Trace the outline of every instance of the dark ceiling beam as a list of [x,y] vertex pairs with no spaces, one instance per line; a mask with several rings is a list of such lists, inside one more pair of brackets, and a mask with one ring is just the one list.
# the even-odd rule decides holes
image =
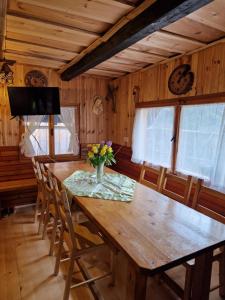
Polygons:
[[156,31],[157,31],[181,18],[182,18],[212,1],[213,0],[157,0],[156,2],[120,29],[105,42],[101,44],[91,52],[87,54],[79,61],[73,65],[69,66],[66,70],[61,73],[61,80],[68,81],[104,61],[110,58],[119,52],[125,49],[144,38]]

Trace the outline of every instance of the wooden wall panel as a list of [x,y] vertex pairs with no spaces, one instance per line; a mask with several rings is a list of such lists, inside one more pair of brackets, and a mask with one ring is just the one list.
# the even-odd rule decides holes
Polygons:
[[[140,101],[162,100],[174,98],[176,97],[168,90],[168,79],[173,69],[180,64],[185,63],[190,63],[195,76],[194,84],[192,89],[186,96],[202,95],[207,94],[221,92],[225,92],[225,43],[221,41],[221,43],[200,51],[188,56],[184,56],[170,61],[164,64],[160,64],[142,71],[127,75],[113,81],[118,87],[117,98],[117,112],[113,114],[113,124],[109,124],[108,129],[108,138],[112,138],[115,143],[128,146],[131,146],[132,128],[135,109],[132,92],[135,85],[140,86]],[[109,115],[112,114],[111,110],[108,111]]]
[[9,101],[7,91],[8,90],[4,87],[0,87],[0,146],[6,146],[6,145],[10,146],[14,145],[18,145],[19,141],[19,123],[16,119],[10,120],[11,115],[10,117]]
[[[119,78],[113,81],[114,85],[118,86],[117,97],[117,112],[113,114],[109,108],[108,115],[108,119],[112,120],[112,124],[108,121],[108,138],[113,140],[115,152],[119,151],[116,156],[117,164],[112,166],[114,169],[126,175],[138,180],[140,173],[140,166],[131,162],[132,129],[135,112],[135,106],[132,93],[135,85],[140,86],[140,95],[139,102],[157,100],[162,101],[168,99],[177,98],[168,90],[168,79],[173,69],[180,64],[185,63],[191,64],[192,70],[195,74],[195,78],[192,90],[186,96],[202,95],[221,92],[225,92],[225,43],[221,43],[204,50],[197,52],[192,55],[182,57],[178,59],[171,60],[167,63],[163,64]],[[209,209],[219,214],[224,215],[224,194],[222,200],[206,193],[200,195],[200,203]],[[170,181],[170,188],[178,193],[181,187]]]
[[[61,91],[61,104],[67,106],[80,105],[80,139],[82,143],[98,142],[99,141],[106,138],[106,131],[107,104],[104,99],[104,113],[98,117],[92,113],[93,100],[96,95],[101,96],[105,99],[107,92],[108,79],[89,76],[80,76],[68,82],[62,82],[59,78],[58,74],[53,70],[48,68],[39,68],[27,65],[15,64],[13,68],[14,72],[14,86],[24,86],[24,77],[27,72],[31,70],[40,70],[48,77],[48,86],[51,87],[58,86]],[[16,120],[10,120],[10,113],[8,99],[5,87],[0,86],[0,146],[15,146],[19,144],[19,122]]]

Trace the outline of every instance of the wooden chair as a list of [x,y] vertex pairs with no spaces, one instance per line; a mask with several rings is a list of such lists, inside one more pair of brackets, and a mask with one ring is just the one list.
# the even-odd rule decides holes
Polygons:
[[[159,190],[161,193],[173,199],[186,205],[188,205],[190,200],[190,198],[193,182],[193,177],[189,175],[186,179],[180,177],[176,175],[169,173],[168,174],[168,170],[164,170],[162,179],[162,184],[160,189]],[[179,194],[176,192],[171,190],[167,187],[168,183],[169,179],[170,180],[178,185],[185,185],[184,191],[183,195]]]
[[[153,168],[146,162],[144,162],[142,166],[140,175],[139,180],[140,183],[149,187],[157,191],[158,191],[161,189],[163,181],[162,181],[164,177],[164,173],[166,172],[166,168],[160,167],[160,169],[158,170]],[[150,174],[154,174],[157,178],[157,182],[152,182],[146,178],[146,172]]]
[[[73,222],[68,200],[65,190],[59,191],[56,179],[53,179],[53,183],[55,196],[55,200],[57,204],[58,213],[60,217],[61,222],[59,246],[55,264],[54,275],[58,275],[60,262],[64,261],[69,260],[69,267],[65,287],[63,300],[68,300],[69,296],[70,289],[82,286],[88,284],[93,294],[97,296],[96,290],[96,286],[92,286],[94,282],[112,274],[112,272],[110,271],[103,274],[95,277],[91,277],[85,265],[82,260],[82,255],[90,253],[98,249],[106,246],[103,242],[102,237],[94,235],[90,232],[89,233],[88,239],[82,237],[78,234],[76,230],[77,226],[83,226]],[[72,284],[72,276],[74,271],[74,267],[75,261],[84,276],[85,280],[76,284]],[[64,242],[68,249],[70,254],[68,258],[62,259],[62,251]]]
[[[195,259],[188,261],[182,266],[185,268],[185,273],[180,274],[180,277],[183,276],[185,277],[184,283],[185,282],[183,291],[172,278],[167,275],[169,274],[164,273],[163,276],[164,281],[184,300],[191,300],[191,290],[194,272],[195,264]],[[221,276],[224,271],[225,273],[225,254],[224,256],[225,247],[220,247],[214,251],[212,260],[212,264],[217,261],[219,264],[219,285],[212,287],[210,291],[214,291],[214,290],[219,288],[219,293],[222,298],[225,298],[225,282],[220,281],[223,277]],[[199,198],[201,190],[204,189],[203,184],[203,179],[197,179],[195,186],[195,191],[192,203],[192,209],[196,209],[209,216],[213,218],[216,217],[217,220],[225,222],[225,217],[221,216],[218,219],[218,214],[204,207],[199,204]]]
[[214,190],[211,189],[205,186],[203,186],[203,179],[198,179],[197,181],[195,190],[196,190],[192,203],[192,208],[197,210],[202,213],[220,222],[225,223],[225,217],[222,215],[206,207],[202,204],[199,201],[199,199],[200,193],[204,192],[211,196],[212,197],[217,198],[221,200],[221,202],[225,201],[225,194],[221,192]]
[[39,210],[40,206],[43,201],[43,194],[41,180],[39,179],[41,179],[38,174],[38,169],[40,168],[39,163],[38,161],[35,161],[34,157],[31,158],[32,162],[33,168],[37,182],[37,186],[38,190],[37,195],[35,209],[34,217],[34,221],[35,223],[38,219],[39,214],[40,216]]
[[[53,194],[53,187],[51,181],[48,176],[47,172],[44,170],[44,166],[41,164],[37,163],[37,167],[38,181],[41,187],[41,192],[43,196],[42,196],[40,204],[39,202],[40,210],[40,216],[38,230],[38,234],[42,233],[42,239],[44,239],[46,235],[46,233],[48,229],[52,231],[54,227],[53,224],[55,224],[55,220],[58,221],[59,219],[56,213],[55,206],[53,202],[54,195]],[[52,255],[51,246],[50,248],[50,255]],[[54,219],[52,223],[52,218]]]

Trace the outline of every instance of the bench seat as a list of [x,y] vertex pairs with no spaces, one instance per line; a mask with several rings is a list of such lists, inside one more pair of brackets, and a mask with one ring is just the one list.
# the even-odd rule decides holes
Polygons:
[[16,190],[23,190],[29,188],[35,188],[37,185],[36,179],[35,178],[31,178],[29,179],[25,179],[13,180],[4,182],[0,182],[0,192],[8,192]]

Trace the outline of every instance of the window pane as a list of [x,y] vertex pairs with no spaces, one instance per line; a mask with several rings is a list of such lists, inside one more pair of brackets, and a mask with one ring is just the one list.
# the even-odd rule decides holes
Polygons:
[[55,149],[55,154],[73,154],[77,155],[79,152],[79,145],[78,138],[76,130],[75,116],[75,112],[76,108],[72,107],[62,107],[61,110],[61,115],[54,116],[54,127]]
[[48,155],[49,153],[49,133],[48,120],[48,116],[29,116],[26,122],[25,123],[26,125],[25,130],[28,134],[31,145],[33,149],[29,152],[33,152],[33,155]]
[[218,158],[221,154],[222,147],[220,146],[221,134],[224,126],[225,112],[225,104],[210,104],[208,105],[204,105],[186,106],[182,108],[181,116],[180,131],[177,162],[177,170],[183,173],[190,174],[204,179],[212,182],[214,176],[216,171],[216,167]]
[[132,161],[140,163],[146,161],[153,164],[167,167],[171,167],[172,142],[171,141],[173,135],[174,113],[174,107],[159,107],[161,108],[139,109],[136,112],[135,121],[133,133],[133,150]]

